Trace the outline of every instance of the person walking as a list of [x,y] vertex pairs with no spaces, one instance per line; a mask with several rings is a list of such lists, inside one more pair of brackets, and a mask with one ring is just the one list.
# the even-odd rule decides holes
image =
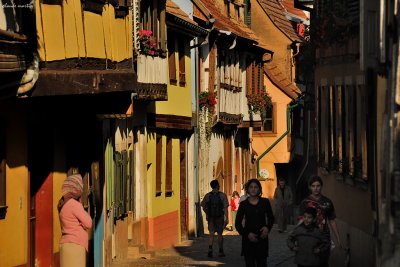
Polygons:
[[251,179],[246,184],[246,191],[249,195],[247,199],[240,203],[235,222],[235,226],[237,230],[242,237],[242,255],[244,256],[246,267],[267,267],[268,247],[268,235],[274,223],[274,217],[269,199],[261,197],[262,193],[262,188],[260,182],[256,179]]
[[[336,215],[334,206],[332,201],[327,197],[322,194],[323,181],[320,177],[316,175],[312,175],[309,179],[308,185],[310,191],[310,195],[305,198],[300,204],[299,208],[300,214],[304,213],[307,207],[311,207],[317,210],[316,220],[316,224],[320,230],[326,235],[330,243],[331,243],[330,227],[334,234],[339,247],[343,248],[340,238],[339,233],[336,222]],[[325,255],[322,255],[321,267],[325,267],[329,266],[330,250],[326,250]],[[301,224],[304,220],[303,216],[299,216],[299,224]]]
[[86,267],[86,254],[88,251],[88,235],[86,230],[92,228],[92,220],[89,214],[85,211],[80,199],[83,192],[83,182],[80,174],[75,174],[67,177],[64,181],[62,187],[62,196],[58,203],[58,209],[62,235],[60,242],[60,267],[68,267],[72,266],[77,267]]
[[286,182],[284,178],[279,178],[277,187],[275,190],[274,194],[275,210],[275,214],[277,221],[278,226],[278,230],[280,233],[285,232],[287,232],[287,224],[290,210],[293,198],[291,189],[287,184],[286,186]]
[[229,205],[227,197],[225,193],[219,191],[220,186],[218,180],[211,180],[210,184],[212,191],[206,194],[201,203],[202,208],[206,215],[206,220],[208,221],[209,239],[208,257],[213,257],[213,244],[215,232],[217,233],[219,250],[218,257],[224,257],[225,255],[223,248],[223,236],[222,234],[224,229],[228,223],[228,207]]
[[287,240],[287,244],[290,249],[296,253],[294,263],[298,265],[298,267],[304,267],[319,266],[325,260],[321,259],[321,255],[326,255],[326,251],[330,249],[330,244],[328,238],[324,233],[320,231],[318,227],[315,223],[315,221],[317,214],[317,210],[311,207],[307,207],[304,212],[303,217],[303,222],[295,227],[295,228],[289,235]]
[[235,231],[236,231],[235,225],[235,221],[238,208],[239,208],[239,204],[240,196],[238,192],[236,191],[235,190],[232,194],[231,202],[230,202],[232,218],[232,230]]

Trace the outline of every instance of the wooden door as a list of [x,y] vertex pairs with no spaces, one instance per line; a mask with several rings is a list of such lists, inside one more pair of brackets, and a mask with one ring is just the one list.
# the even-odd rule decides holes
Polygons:
[[45,180],[36,193],[33,197],[34,208],[35,212],[35,228],[34,232],[35,262],[35,266],[53,266],[52,261],[53,235],[53,176],[51,172]]

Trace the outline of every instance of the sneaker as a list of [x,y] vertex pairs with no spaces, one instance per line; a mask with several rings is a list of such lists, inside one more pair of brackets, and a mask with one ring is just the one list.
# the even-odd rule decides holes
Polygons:
[[223,251],[219,251],[219,252],[218,256],[221,257],[225,257],[225,255]]
[[208,257],[212,258],[213,256],[213,252],[212,251],[208,251]]

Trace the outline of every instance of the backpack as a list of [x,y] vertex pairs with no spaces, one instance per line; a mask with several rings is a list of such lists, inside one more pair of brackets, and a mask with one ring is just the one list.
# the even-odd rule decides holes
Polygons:
[[208,217],[216,218],[224,215],[224,209],[222,200],[220,196],[220,192],[214,193],[216,192],[210,192],[209,194],[209,198],[207,204],[207,213]]

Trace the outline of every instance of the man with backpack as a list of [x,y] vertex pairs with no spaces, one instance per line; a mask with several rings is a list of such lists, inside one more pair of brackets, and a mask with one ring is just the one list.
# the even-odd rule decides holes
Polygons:
[[202,208],[206,215],[206,218],[208,222],[209,238],[209,242],[208,257],[213,257],[213,245],[214,235],[217,231],[218,238],[219,252],[218,257],[224,257],[225,255],[223,249],[223,236],[222,234],[224,229],[228,223],[228,207],[229,205],[227,197],[225,193],[219,191],[219,184],[218,180],[214,180],[210,182],[210,184],[212,191],[206,194],[203,199],[201,203]]

